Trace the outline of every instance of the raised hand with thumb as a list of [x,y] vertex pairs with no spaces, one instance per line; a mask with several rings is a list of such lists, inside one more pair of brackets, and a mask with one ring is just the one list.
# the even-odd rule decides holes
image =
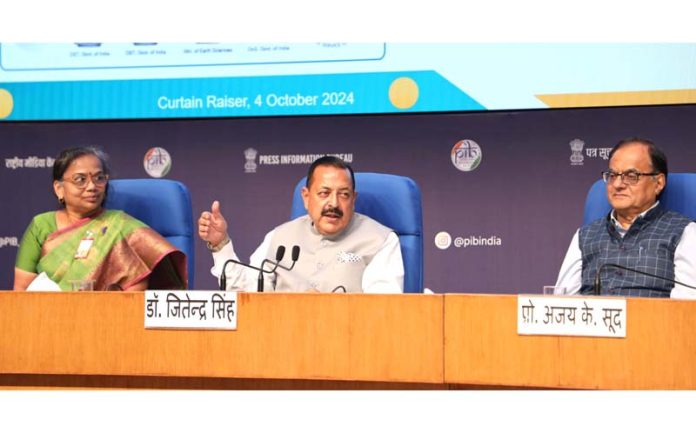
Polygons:
[[201,239],[208,242],[213,247],[217,246],[227,238],[227,230],[228,226],[226,221],[220,210],[220,204],[217,200],[212,203],[211,211],[203,211],[198,221],[198,231]]

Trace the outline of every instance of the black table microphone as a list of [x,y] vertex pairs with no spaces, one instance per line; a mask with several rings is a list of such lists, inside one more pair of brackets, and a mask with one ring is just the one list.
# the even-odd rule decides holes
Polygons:
[[[266,259],[264,259],[261,264],[261,269],[258,276],[257,287],[258,292],[264,292],[264,282],[263,273],[275,273],[276,270],[285,253],[285,247],[281,245],[277,249],[275,257],[276,262]],[[267,263],[273,264],[275,265],[273,269],[269,271],[265,270],[264,265]]]

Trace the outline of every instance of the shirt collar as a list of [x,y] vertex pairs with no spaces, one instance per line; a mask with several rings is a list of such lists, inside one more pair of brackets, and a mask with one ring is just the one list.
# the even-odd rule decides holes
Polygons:
[[[615,214],[615,210],[612,209],[610,215],[611,221],[615,227],[620,236],[623,237],[629,229],[624,229],[620,222],[616,219]],[[653,209],[659,205],[659,199],[652,206],[640,214],[634,219],[633,223],[639,219],[645,216],[649,211]]]

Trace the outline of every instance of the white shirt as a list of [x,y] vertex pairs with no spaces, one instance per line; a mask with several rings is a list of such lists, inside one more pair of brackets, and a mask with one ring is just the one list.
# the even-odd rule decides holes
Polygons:
[[[685,227],[680,240],[675,250],[674,261],[674,279],[687,285],[696,286],[696,223],[692,222]],[[573,237],[561,267],[555,287],[554,294],[565,295],[573,295],[578,293],[582,285],[582,255],[579,245],[579,230],[577,230]],[[684,286],[676,283],[670,294],[671,299],[696,299],[696,290]],[[612,220],[617,227],[619,233],[622,237],[626,232],[615,219],[612,210]],[[652,207],[644,212],[641,216],[649,211]]]
[[[383,245],[363,272],[362,281],[363,293],[403,293],[404,269],[398,236],[394,232],[390,232]],[[226,268],[226,290],[237,289],[252,292],[257,291],[259,271],[254,270],[234,263],[229,263]],[[239,261],[231,241],[218,252],[213,252],[214,265],[211,269],[211,273],[219,280],[224,263],[230,259]],[[265,237],[262,243],[250,257],[250,265],[259,268],[262,262],[268,255],[274,231],[272,229]],[[275,274],[269,273],[264,273],[264,287],[269,288],[275,287]],[[304,288],[296,288],[301,291]]]

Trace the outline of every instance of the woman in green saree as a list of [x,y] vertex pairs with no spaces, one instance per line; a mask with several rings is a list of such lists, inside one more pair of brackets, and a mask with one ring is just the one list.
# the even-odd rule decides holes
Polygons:
[[148,226],[122,211],[102,208],[108,185],[109,172],[104,152],[91,147],[65,149],[55,161],[53,169],[53,188],[62,208],[56,211],[43,213],[35,216],[23,236],[17,256],[15,268],[14,290],[25,290],[43,272],[64,291],[72,290],[72,281],[92,281],[94,290],[144,290],[150,287],[161,289],[185,289],[187,279],[186,256]]

